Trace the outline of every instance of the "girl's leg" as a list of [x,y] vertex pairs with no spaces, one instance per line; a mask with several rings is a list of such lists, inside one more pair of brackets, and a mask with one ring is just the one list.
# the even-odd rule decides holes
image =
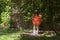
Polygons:
[[38,29],[39,31],[38,25],[34,25],[33,30],[33,34],[35,34],[33,35],[38,34]]
[[37,35],[38,33],[38,31],[39,29],[37,24],[36,33]]
[[35,36],[35,24],[33,27],[33,33]]

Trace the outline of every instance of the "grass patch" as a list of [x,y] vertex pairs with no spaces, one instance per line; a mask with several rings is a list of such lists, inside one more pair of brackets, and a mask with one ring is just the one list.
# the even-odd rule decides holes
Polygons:
[[26,36],[28,37],[20,36],[24,33],[28,31],[24,30],[20,30],[22,31],[14,29],[8,29],[10,28],[6,29],[1,29],[0,32],[0,40],[60,40],[60,33],[59,31],[59,35],[58,35],[54,37],[30,37]]

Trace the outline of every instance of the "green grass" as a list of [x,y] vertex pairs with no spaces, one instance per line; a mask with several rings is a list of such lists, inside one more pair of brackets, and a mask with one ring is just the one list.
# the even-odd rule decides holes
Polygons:
[[0,40],[60,40],[60,34],[59,32],[59,35],[58,35],[54,37],[27,37],[21,36],[22,34],[26,32],[26,29],[25,31],[23,30],[19,31],[21,30],[9,29],[0,29]]
[[4,29],[0,30],[0,40],[20,40],[20,34],[24,33],[23,29],[22,31],[21,31],[13,29]]

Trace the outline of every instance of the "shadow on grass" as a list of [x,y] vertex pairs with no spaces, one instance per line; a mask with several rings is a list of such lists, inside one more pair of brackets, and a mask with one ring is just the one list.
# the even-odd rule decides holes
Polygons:
[[[17,36],[15,37],[16,38],[16,40],[60,40],[60,32],[58,31],[58,35],[55,36],[54,37],[45,37],[44,35],[43,37],[38,37],[36,36],[36,37],[35,36],[26,36],[27,35],[19,34],[18,38]],[[0,31],[3,32],[0,34],[0,37],[1,35],[8,35],[13,33],[22,33],[23,31],[17,30],[17,29],[11,29],[11,28],[7,28],[7,29],[1,29]],[[19,31],[20,31],[20,32]],[[8,38],[8,37],[7,37]],[[17,37],[17,38],[16,37]]]
[[49,37],[43,36],[37,37],[39,36],[29,36],[21,34],[21,36],[20,40],[60,40],[60,34],[53,37]]
[[12,28],[2,28],[4,29],[0,29],[0,36],[3,35],[8,35],[13,33],[17,33],[19,30],[20,32],[20,30]]

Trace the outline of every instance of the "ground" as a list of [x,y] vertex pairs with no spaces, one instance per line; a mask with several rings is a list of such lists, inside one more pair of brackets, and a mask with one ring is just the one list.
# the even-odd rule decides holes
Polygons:
[[35,36],[35,38],[33,37],[28,38],[28,36],[26,37],[20,36],[23,34],[27,32],[27,30],[20,30],[22,31],[15,29],[11,29],[7,28],[9,29],[6,28],[4,29],[0,29],[0,40],[60,40],[60,33],[57,35],[53,37],[44,37],[46,36],[36,38]]

